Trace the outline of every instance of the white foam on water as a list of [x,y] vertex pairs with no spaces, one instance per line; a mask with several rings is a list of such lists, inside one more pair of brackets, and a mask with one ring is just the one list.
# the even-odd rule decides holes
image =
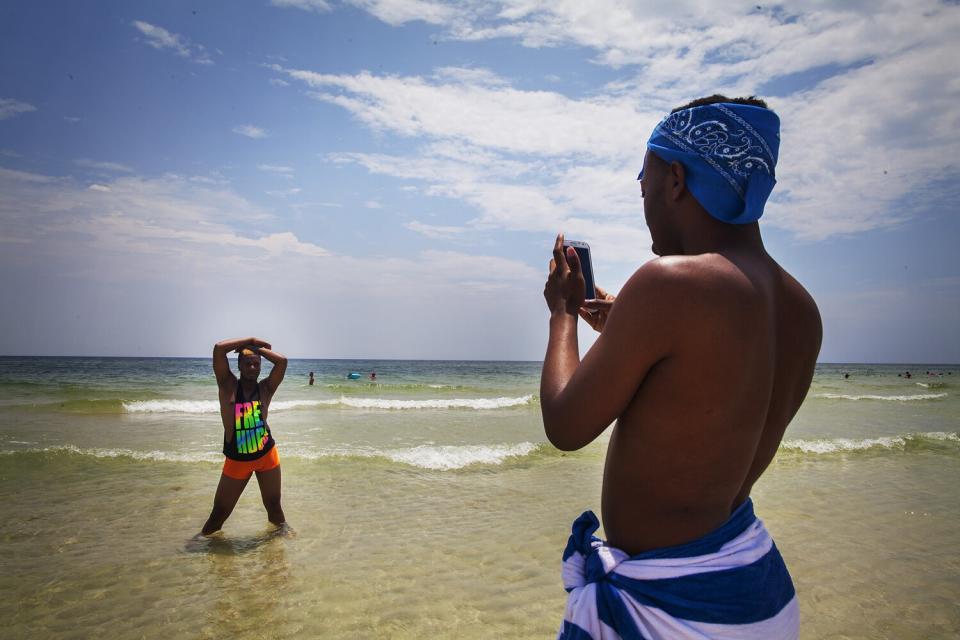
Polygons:
[[512,445],[501,444],[481,445],[419,445],[411,448],[382,450],[371,448],[356,448],[348,447],[315,449],[286,446],[281,449],[281,458],[313,460],[333,457],[383,458],[390,461],[430,470],[451,470],[463,468],[475,464],[499,465],[509,458],[526,456],[537,449],[538,445],[529,441]]
[[127,413],[188,413],[192,414],[219,413],[219,403],[215,401],[195,400],[148,400],[142,401],[123,402],[122,406]]
[[412,399],[408,400],[369,398],[351,398],[343,397],[339,400],[340,404],[354,408],[377,409],[435,409],[466,408],[478,410],[485,410],[511,407],[529,404],[533,398],[532,394],[519,397],[481,398],[467,399]]
[[536,449],[537,445],[528,441],[514,445],[494,445],[434,446],[422,445],[408,449],[386,452],[385,456],[392,461],[432,470],[453,470],[476,464],[499,465],[509,458],[526,456]]
[[[422,445],[405,449],[380,450],[371,448],[351,448],[347,447],[314,449],[293,446],[281,447],[281,459],[313,460],[336,457],[355,458],[381,458],[415,467],[432,470],[449,470],[460,469],[474,464],[499,465],[509,458],[527,456],[539,446],[529,441],[512,445],[444,445],[440,446]],[[104,459],[124,457],[142,461],[165,462],[198,462],[219,463],[223,462],[223,455],[217,451],[187,452],[163,451],[139,451],[121,448],[101,449],[84,449],[71,445],[51,447],[0,451],[0,455],[11,455],[19,453],[69,453]]]
[[9,450],[0,452],[0,454],[9,455],[26,452],[35,453],[55,453],[62,452],[101,458],[111,458],[128,457],[136,460],[170,462],[222,462],[223,458],[222,453],[212,451],[204,452],[141,451],[120,448],[102,449],[82,449],[74,445],[59,446],[20,450]]
[[810,440],[785,440],[781,443],[780,448],[787,451],[798,451],[803,453],[822,454],[859,451],[874,449],[903,449],[909,439],[920,440],[947,441],[960,443],[960,437],[957,433],[935,432],[926,432],[916,434],[858,439],[841,438]]
[[924,394],[904,395],[894,395],[890,396],[869,394],[857,395],[826,393],[816,394],[812,397],[831,399],[840,399],[857,401],[862,400],[897,401],[901,402],[931,400],[947,397],[947,393]]
[[[270,405],[271,412],[310,407],[331,406],[339,406],[364,409],[437,409],[466,408],[478,410],[498,409],[528,404],[534,399],[532,395],[517,397],[484,398],[464,399],[412,399],[408,400],[373,398],[358,398],[342,397],[338,399],[273,401]],[[220,413],[218,401],[200,400],[147,400],[122,403],[124,410],[129,413],[167,413],[212,414]]]
[[[179,413],[200,414],[219,413],[219,405],[218,401],[198,400],[148,400],[144,401],[124,402],[123,407],[128,413]],[[340,400],[333,399],[329,400],[297,400],[275,401],[270,404],[270,412],[300,408],[339,404]]]

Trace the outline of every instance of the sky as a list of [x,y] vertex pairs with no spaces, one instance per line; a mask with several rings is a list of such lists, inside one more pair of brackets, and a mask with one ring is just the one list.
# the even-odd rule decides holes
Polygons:
[[[956,209],[960,190],[960,5],[942,0],[809,2],[775,5],[735,2],[621,0],[461,0],[247,0],[234,2],[8,1],[0,6],[0,355],[203,356],[220,339],[256,334],[290,357],[540,360],[545,352],[548,314],[541,294],[555,233],[590,243],[598,283],[614,292],[652,255],[636,178],[650,131],[671,108],[710,93],[763,96],[783,121],[777,184],[760,225],[767,249],[816,299],[824,321],[821,362],[960,363],[960,218]],[[592,343],[592,331],[581,326],[581,349]]]

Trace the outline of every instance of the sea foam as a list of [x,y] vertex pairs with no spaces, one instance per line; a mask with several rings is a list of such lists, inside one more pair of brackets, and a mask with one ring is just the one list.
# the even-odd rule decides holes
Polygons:
[[[480,398],[465,399],[461,398],[439,399],[404,399],[364,398],[341,397],[337,399],[273,401],[268,409],[272,412],[311,407],[336,406],[364,409],[388,409],[392,410],[413,409],[445,409],[458,408],[480,410],[499,409],[530,404],[533,400],[532,394],[519,397]],[[202,400],[147,400],[122,403],[124,410],[129,413],[165,413],[214,414],[219,413],[219,405],[218,401]]]
[[960,437],[957,433],[937,432],[926,432],[902,435],[857,439],[841,438],[806,440],[799,439],[785,440],[780,445],[781,450],[810,454],[824,454],[885,449],[895,449],[904,450],[910,442],[921,445],[925,442],[943,442],[960,443]]
[[[536,451],[540,445],[529,442],[522,442],[517,444],[459,445],[422,445],[409,448],[382,450],[370,448],[343,448],[305,449],[287,445],[281,449],[283,459],[315,460],[329,458],[382,458],[393,462],[424,469],[445,471],[459,469],[473,465],[500,465],[509,458],[524,457]],[[140,451],[122,448],[82,448],[72,445],[1,451],[0,455],[13,455],[25,453],[58,454],[71,454],[104,459],[123,458],[153,462],[222,463],[223,455],[216,451]]]
[[537,445],[529,441],[513,445],[485,445],[435,446],[423,445],[407,449],[386,452],[386,457],[395,462],[432,470],[449,470],[461,468],[475,464],[498,465],[512,457],[522,457],[528,455],[536,449]]
[[932,400],[948,397],[948,393],[919,394],[907,395],[881,395],[867,394],[855,395],[828,393],[822,393],[812,396],[817,398],[851,400],[853,401],[866,400],[891,401],[902,402]]

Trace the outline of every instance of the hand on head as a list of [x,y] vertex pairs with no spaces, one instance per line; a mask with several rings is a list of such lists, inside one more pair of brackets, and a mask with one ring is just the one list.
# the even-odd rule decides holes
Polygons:
[[235,353],[246,355],[259,355],[259,348],[271,349],[271,344],[258,338],[251,337],[247,343],[235,349]]

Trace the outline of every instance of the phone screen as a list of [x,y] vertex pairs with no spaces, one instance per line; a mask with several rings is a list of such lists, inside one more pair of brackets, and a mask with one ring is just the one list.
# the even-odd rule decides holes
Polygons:
[[571,245],[564,245],[573,247],[577,253],[581,266],[581,268],[585,283],[585,299],[595,299],[596,295],[595,286],[589,247],[585,246]]

